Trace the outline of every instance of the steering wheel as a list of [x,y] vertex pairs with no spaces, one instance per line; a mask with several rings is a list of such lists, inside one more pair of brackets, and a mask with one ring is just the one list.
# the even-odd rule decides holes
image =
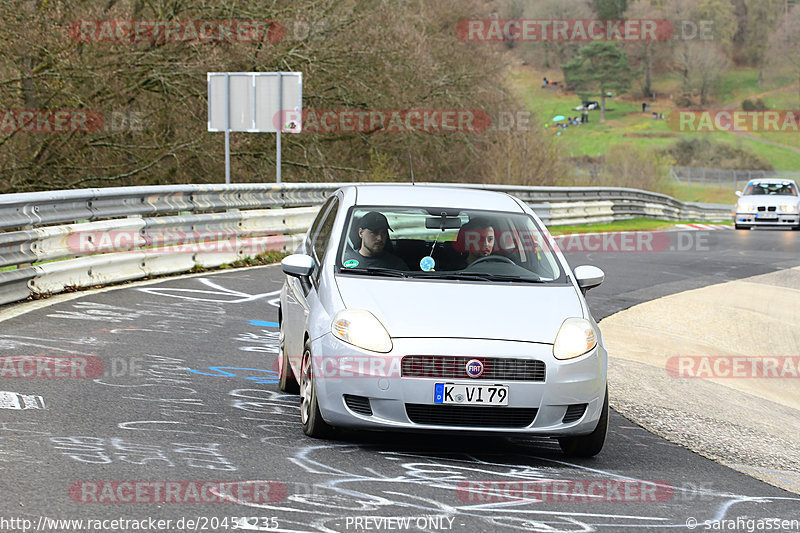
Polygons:
[[514,261],[507,257],[499,255],[487,255],[489,256],[482,257],[472,262],[468,267],[470,268],[473,266],[483,262],[502,262],[509,263],[516,266],[516,264]]

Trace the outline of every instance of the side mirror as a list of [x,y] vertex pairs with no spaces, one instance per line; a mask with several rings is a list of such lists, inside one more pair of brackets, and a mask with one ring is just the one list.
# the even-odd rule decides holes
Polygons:
[[737,197],[741,197],[742,195],[741,191],[737,191],[739,190],[735,191],[735,193]]
[[293,254],[282,259],[281,263],[282,269],[285,274],[303,279],[304,278],[308,278],[313,272],[315,266],[313,258],[311,256],[303,254]]
[[582,265],[574,268],[574,275],[579,287],[584,294],[590,289],[599,286],[604,280],[604,273],[600,268],[589,265]]

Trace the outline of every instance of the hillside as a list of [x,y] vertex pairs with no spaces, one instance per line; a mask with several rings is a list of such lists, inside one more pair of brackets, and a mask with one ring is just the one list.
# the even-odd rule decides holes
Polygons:
[[[747,150],[763,158],[776,170],[800,170],[800,135],[779,132],[743,134],[728,132],[691,133],[678,131],[666,120],[653,120],[651,112],[663,113],[666,119],[678,108],[670,97],[678,93],[678,83],[674,76],[655,77],[654,86],[657,95],[655,100],[649,100],[651,113],[641,111],[642,100],[625,95],[607,100],[606,122],[599,122],[599,111],[590,112],[590,123],[562,130],[551,129],[551,134],[561,132],[558,141],[565,157],[575,158],[603,156],[612,146],[623,144],[642,149],[665,149],[681,139],[707,139],[715,143],[722,143]],[[758,85],[758,73],[756,69],[739,68],[724,74],[717,92],[717,98],[707,109],[741,109],[742,100],[761,98],[769,108],[783,110],[797,108],[800,104],[797,82],[786,78],[769,79],[762,85]],[[560,114],[569,117],[580,116],[580,112],[573,109],[580,104],[580,98],[562,87],[542,87],[541,79],[545,76],[552,80],[561,80],[564,76],[557,70],[544,71],[518,65],[508,70],[511,84],[528,107],[544,124]]]

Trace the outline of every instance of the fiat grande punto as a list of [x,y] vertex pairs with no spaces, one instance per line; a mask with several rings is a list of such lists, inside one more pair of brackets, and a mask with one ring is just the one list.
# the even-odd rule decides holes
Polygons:
[[283,259],[282,268],[286,276],[280,297],[279,385],[282,391],[300,393],[302,427],[308,436],[324,438],[336,427],[381,430],[483,432],[554,437],[568,456],[592,456],[602,451],[608,426],[607,354],[601,336],[584,299],[585,292],[603,282],[603,271],[587,264],[571,270],[539,218],[528,205],[511,195],[478,189],[417,185],[356,185],[340,188],[326,200],[296,253]]

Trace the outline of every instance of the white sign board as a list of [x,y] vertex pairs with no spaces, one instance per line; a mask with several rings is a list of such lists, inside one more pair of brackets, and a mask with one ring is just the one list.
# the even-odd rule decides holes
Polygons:
[[256,132],[277,133],[276,148],[276,182],[281,183],[281,133],[300,133],[302,129],[302,72],[228,72],[226,73],[207,73],[208,99],[208,132],[225,132],[225,183],[230,184],[230,132]]
[[302,105],[302,72],[233,72],[231,73],[207,73],[208,89],[208,131],[217,132],[231,131],[240,132],[299,133],[302,129],[301,121]]

